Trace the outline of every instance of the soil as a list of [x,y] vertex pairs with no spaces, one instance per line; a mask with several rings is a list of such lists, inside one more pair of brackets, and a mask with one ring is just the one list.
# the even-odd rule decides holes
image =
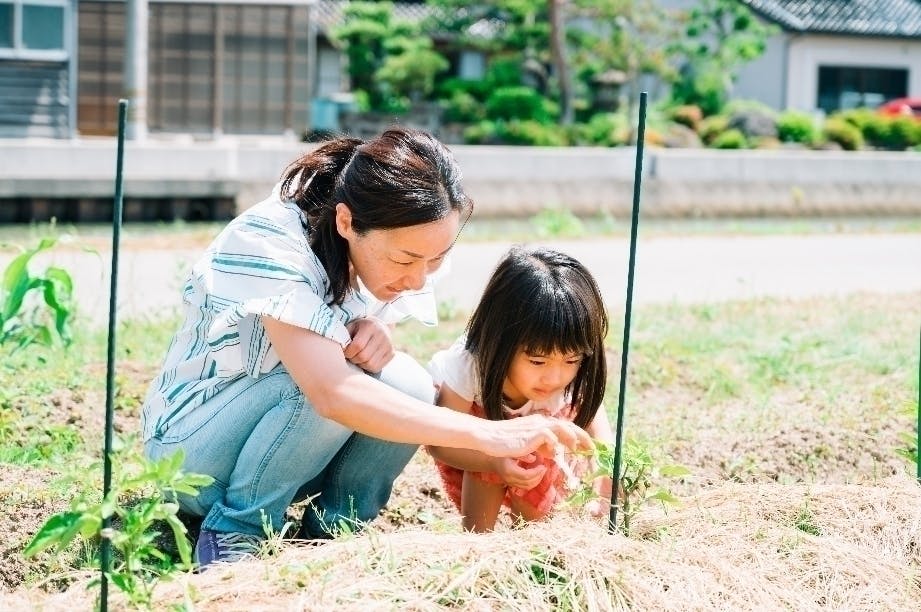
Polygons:
[[[894,418],[877,424],[872,431],[857,433],[843,430],[840,425],[801,417],[813,408],[807,405],[786,406],[802,418],[761,436],[718,429],[696,431],[693,438],[674,441],[668,450],[673,461],[689,468],[694,475],[676,489],[682,495],[694,494],[730,481],[749,483],[841,483],[884,478],[906,470],[905,465],[891,450],[899,446],[902,432],[910,430],[910,424]],[[60,483],[61,471],[0,464],[0,502],[5,510],[0,516],[0,530],[7,535],[0,547],[0,590],[10,591],[25,585],[55,591],[68,584],[67,566],[73,567],[74,559],[45,553],[27,563],[20,552],[49,516],[67,509],[67,494]],[[383,532],[421,525],[459,525],[459,516],[441,489],[431,458],[420,450],[395,483],[392,498],[375,524]],[[51,396],[57,418],[82,431],[101,431],[104,398],[85,396],[68,390],[57,390]],[[124,364],[120,380],[119,409],[116,413],[116,430],[128,432],[137,429],[139,395],[153,373],[143,367]],[[288,514],[295,534],[302,509],[294,506]],[[198,526],[189,523],[193,537]]]

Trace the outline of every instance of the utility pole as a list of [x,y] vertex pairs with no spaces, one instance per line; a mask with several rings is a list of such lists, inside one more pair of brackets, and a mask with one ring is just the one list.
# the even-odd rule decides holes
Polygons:
[[126,131],[126,137],[131,140],[145,140],[147,136],[147,91],[148,69],[148,0],[126,0],[125,31],[126,30],[123,78],[123,97],[129,101]]

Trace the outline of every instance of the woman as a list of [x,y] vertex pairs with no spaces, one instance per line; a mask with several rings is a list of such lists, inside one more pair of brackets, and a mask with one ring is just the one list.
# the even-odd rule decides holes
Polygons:
[[461,218],[473,210],[460,185],[460,171],[448,150],[427,133],[395,128],[367,142],[346,138],[329,141],[291,164],[270,197],[231,221],[196,264],[183,291],[186,319],[171,343],[161,372],[152,384],[141,415],[146,453],[152,460],[183,449],[187,471],[211,475],[215,480],[195,497],[179,496],[183,511],[204,518],[195,553],[199,566],[238,559],[264,536],[264,525],[278,529],[290,502],[310,498],[312,507],[303,514],[302,535],[307,538],[331,537],[343,520],[360,523],[373,519],[388,500],[393,482],[420,444],[472,449],[494,456],[552,455],[557,444],[589,447],[588,437],[571,422],[538,415],[507,421],[488,421],[432,405],[435,390],[427,371],[406,355],[394,353],[388,326],[409,315],[434,324],[435,310],[429,276],[438,269],[457,238]]

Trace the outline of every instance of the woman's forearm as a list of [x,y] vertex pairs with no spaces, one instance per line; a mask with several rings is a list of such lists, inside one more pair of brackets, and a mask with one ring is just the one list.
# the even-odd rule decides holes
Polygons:
[[535,452],[552,457],[559,442],[571,448],[590,446],[590,440],[585,432],[568,422],[534,415],[506,421],[489,421],[415,399],[365,374],[348,364],[338,343],[315,333],[268,317],[263,317],[264,326],[274,349],[291,376],[318,413],[351,429],[374,437],[397,442],[472,449],[497,457],[517,457]]
[[428,446],[427,449],[430,455],[435,459],[445,464],[462,470],[474,472],[493,472],[495,469],[492,463],[492,458],[480,452],[472,450],[460,448],[453,448],[438,446]]

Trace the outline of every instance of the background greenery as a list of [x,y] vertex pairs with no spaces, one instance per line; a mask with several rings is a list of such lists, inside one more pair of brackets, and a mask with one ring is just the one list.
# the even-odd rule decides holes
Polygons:
[[[734,0],[702,0],[687,11],[665,11],[653,0],[496,0],[486,3],[471,3],[466,0],[426,0],[432,15],[418,23],[396,18],[390,2],[350,2],[344,8],[344,24],[332,30],[331,37],[347,55],[350,80],[360,111],[396,115],[436,106],[445,132],[464,142],[478,144],[617,146],[631,143],[635,106],[641,88],[661,83],[669,93],[649,111],[646,139],[652,145],[733,149],[787,147],[905,150],[921,148],[921,123],[908,117],[883,117],[868,109],[844,111],[822,118],[796,111],[778,112],[757,102],[731,99],[732,86],[742,65],[759,57],[775,28],[759,21],[745,4]],[[479,50],[488,58],[484,78],[471,80],[449,76],[449,57],[463,50]]]

